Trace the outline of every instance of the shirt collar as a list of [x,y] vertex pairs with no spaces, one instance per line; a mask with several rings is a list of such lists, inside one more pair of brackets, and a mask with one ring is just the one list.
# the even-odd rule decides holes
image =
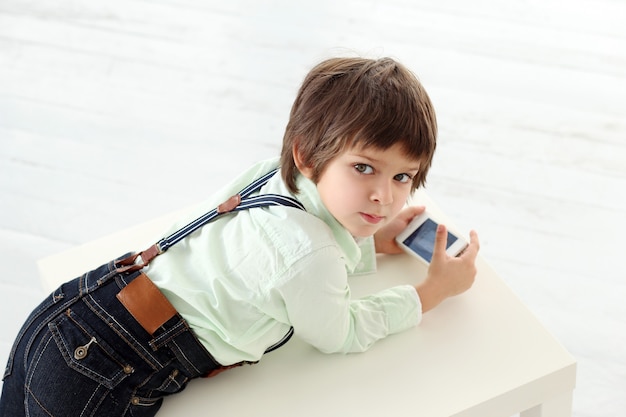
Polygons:
[[347,269],[349,273],[353,273],[361,258],[361,250],[357,242],[350,232],[339,223],[323,204],[315,183],[302,175],[298,175],[296,182],[299,192],[295,197],[301,202],[309,213],[319,218],[329,226],[339,246],[343,253]]

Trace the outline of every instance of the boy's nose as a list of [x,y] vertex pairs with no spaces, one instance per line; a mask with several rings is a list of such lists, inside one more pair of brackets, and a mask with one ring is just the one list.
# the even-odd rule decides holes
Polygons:
[[393,198],[391,186],[389,184],[380,182],[372,191],[371,196],[372,201],[382,205],[387,205],[393,203]]

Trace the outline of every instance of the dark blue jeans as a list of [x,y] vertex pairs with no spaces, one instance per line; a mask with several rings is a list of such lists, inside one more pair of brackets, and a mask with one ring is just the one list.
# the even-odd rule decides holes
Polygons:
[[31,416],[61,417],[76,416],[153,416],[158,411],[165,396],[181,391],[191,379],[205,375],[219,366],[194,335],[182,317],[176,315],[151,335],[141,327],[117,299],[116,294],[139,274],[116,273],[115,260],[62,285],[34,310],[18,335],[10,355],[4,377],[3,391],[0,400],[0,417]]

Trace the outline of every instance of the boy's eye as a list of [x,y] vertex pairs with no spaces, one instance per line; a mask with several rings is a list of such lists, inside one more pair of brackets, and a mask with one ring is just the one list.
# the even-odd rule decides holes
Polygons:
[[410,182],[412,180],[412,176],[408,174],[404,173],[400,174],[398,174],[393,178],[397,181],[404,183]]
[[355,164],[354,167],[359,173],[366,174],[372,174],[373,172],[373,168],[370,166],[366,164],[358,163],[360,164]]

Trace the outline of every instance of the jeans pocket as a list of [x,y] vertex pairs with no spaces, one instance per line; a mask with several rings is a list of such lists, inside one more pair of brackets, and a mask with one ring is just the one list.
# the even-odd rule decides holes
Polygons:
[[68,366],[86,377],[104,386],[109,389],[113,388],[133,371],[132,367],[124,363],[124,359],[112,348],[93,330],[77,316],[69,310],[48,325],[57,345]]
[[133,368],[90,327],[69,309],[48,324],[49,332],[39,345],[28,369],[26,379],[27,397],[27,406],[34,415],[38,415],[36,410],[42,409],[53,415],[93,415],[103,404],[105,408],[113,405],[110,400],[105,400],[111,391],[132,372]]

